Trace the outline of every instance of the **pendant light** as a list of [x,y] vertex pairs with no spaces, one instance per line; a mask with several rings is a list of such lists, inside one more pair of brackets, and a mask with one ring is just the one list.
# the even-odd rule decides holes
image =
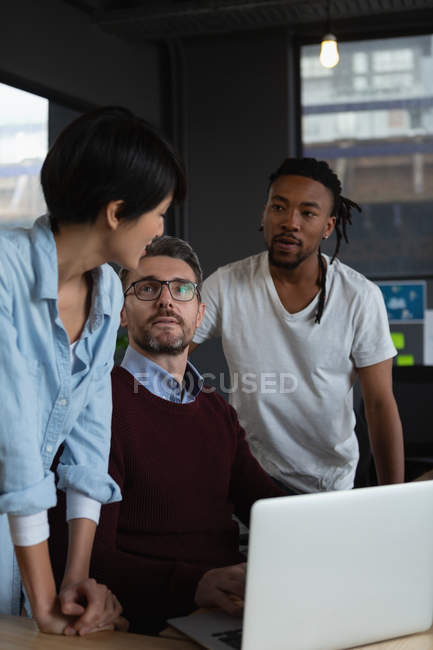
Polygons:
[[335,67],[338,63],[340,59],[338,49],[336,36],[330,31],[330,0],[327,1],[327,33],[323,36],[321,44],[319,59],[322,66],[329,69]]

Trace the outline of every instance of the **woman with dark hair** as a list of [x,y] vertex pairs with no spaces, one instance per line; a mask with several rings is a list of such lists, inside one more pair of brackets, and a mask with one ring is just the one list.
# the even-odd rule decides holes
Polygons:
[[[31,229],[2,230],[0,234],[0,391],[2,407],[0,430],[0,613],[19,614],[22,607],[22,580],[28,605],[41,631],[62,634],[83,634],[107,625],[112,626],[122,611],[119,602],[105,587],[88,578],[89,560],[101,504],[121,500],[120,490],[107,473],[111,417],[111,368],[122,300],[121,284],[107,261],[135,270],[148,242],[163,232],[163,216],[172,201],[182,201],[186,189],[183,168],[172,148],[149,124],[120,107],[98,109],[77,119],[62,132],[47,156],[40,174],[49,214],[37,220]],[[48,550],[49,530],[46,511],[56,504],[56,487],[50,467],[61,444],[63,448],[57,469],[59,487],[66,492],[69,537],[67,567],[57,596]]]

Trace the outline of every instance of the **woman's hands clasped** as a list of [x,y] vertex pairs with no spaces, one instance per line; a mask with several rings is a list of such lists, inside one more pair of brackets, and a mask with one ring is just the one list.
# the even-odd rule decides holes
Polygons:
[[68,636],[83,635],[104,630],[120,630],[126,632],[129,626],[128,622],[121,616],[122,607],[117,598],[106,586],[98,583],[92,577],[76,583],[62,584],[59,594],[48,610],[34,613],[36,621],[41,632],[52,634],[63,634]]

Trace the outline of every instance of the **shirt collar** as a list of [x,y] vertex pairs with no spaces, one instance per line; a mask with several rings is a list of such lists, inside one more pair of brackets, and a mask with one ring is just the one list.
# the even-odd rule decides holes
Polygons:
[[104,276],[111,272],[108,263],[90,270],[93,283],[93,291],[94,299],[92,311],[99,314],[101,313],[110,316],[112,313],[113,301],[107,290],[109,284]]
[[35,298],[39,300],[42,299],[57,299],[58,293],[58,273],[57,250],[53,234],[50,227],[48,215],[44,215],[36,220],[33,225],[31,232],[31,238],[33,245],[33,262],[36,275],[35,290]]
[[159,365],[153,362],[130,346],[128,346],[124,357],[121,366],[134,376],[136,380],[146,388],[153,394],[164,399],[174,402],[181,403],[188,403],[193,402],[202,389],[204,381],[202,377],[194,366],[188,360],[183,380],[182,385],[169,373]]
[[[31,237],[33,244],[33,253],[34,267],[36,272],[35,299],[58,299],[58,264],[56,243],[51,229],[48,215],[43,215],[34,222],[31,232]],[[104,268],[105,265],[91,270],[93,284],[91,314],[90,316],[91,326],[98,325],[102,314],[110,316],[112,312],[112,300],[107,291],[104,280],[104,276],[109,270]]]

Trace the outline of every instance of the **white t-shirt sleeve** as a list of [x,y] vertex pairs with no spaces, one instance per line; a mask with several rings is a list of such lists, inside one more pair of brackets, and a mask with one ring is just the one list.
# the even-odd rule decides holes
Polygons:
[[355,334],[352,349],[352,357],[356,367],[364,367],[372,365],[394,357],[397,353],[392,341],[386,309],[381,291],[375,284],[369,281],[367,291],[364,296],[355,326]]
[[[17,546],[30,546],[38,544],[49,538],[49,524],[46,510],[30,515],[15,515],[9,514],[8,518],[11,537],[13,544]],[[99,523],[101,504],[81,493],[72,489],[67,489],[66,493],[67,505],[67,512],[66,517],[67,521],[76,518],[87,518]]]
[[17,546],[30,546],[38,544],[49,538],[49,527],[47,513],[47,509],[38,513],[30,515],[15,515],[9,514],[8,518],[11,537],[13,544]]
[[94,521],[98,525],[100,515],[101,503],[93,499],[82,493],[71,488],[66,489],[66,521],[77,518],[86,518]]
[[220,272],[218,270],[205,280],[201,293],[202,299],[206,306],[204,319],[202,323],[195,333],[193,338],[193,342],[198,344],[212,338],[221,336],[221,310],[220,297],[221,293],[220,286]]

